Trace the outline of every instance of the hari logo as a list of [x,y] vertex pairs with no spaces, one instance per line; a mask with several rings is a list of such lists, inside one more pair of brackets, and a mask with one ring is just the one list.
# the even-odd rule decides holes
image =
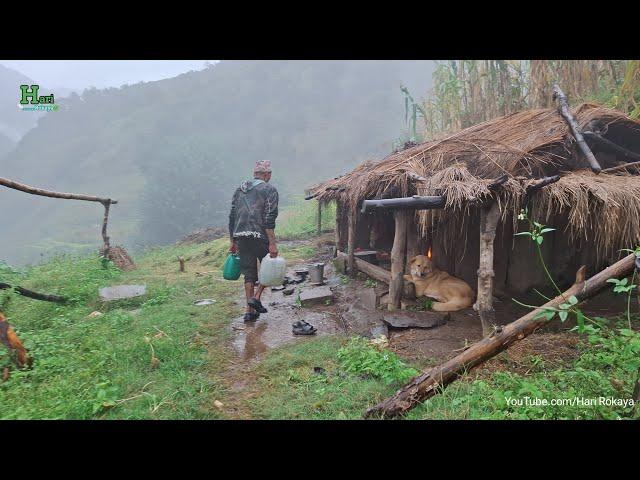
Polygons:
[[20,85],[21,95],[21,99],[17,106],[22,110],[27,111],[58,111],[59,106],[55,104],[54,94],[38,96],[39,85]]

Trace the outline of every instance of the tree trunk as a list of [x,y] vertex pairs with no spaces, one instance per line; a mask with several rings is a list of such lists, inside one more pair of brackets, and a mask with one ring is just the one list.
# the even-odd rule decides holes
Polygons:
[[570,111],[566,97],[558,85],[553,85],[554,99],[557,99],[559,103],[559,111],[568,124],[572,133],[575,138],[579,148],[589,164],[593,172],[597,174],[602,170],[600,166],[581,133],[579,125]]
[[395,227],[394,240],[391,255],[391,282],[389,286],[389,299],[388,310],[394,310],[400,308],[400,303],[403,287],[403,279],[405,263],[407,223],[407,211],[400,210],[395,212]]
[[580,269],[576,278],[576,283],[561,295],[553,299],[503,328],[499,327],[492,335],[481,340],[459,355],[441,365],[432,368],[411,380],[407,385],[399,390],[391,397],[366,411],[364,418],[374,416],[395,417],[405,413],[423,401],[435,395],[444,387],[472,368],[495,356],[516,342],[521,340],[545,324],[548,320],[543,316],[538,316],[547,308],[556,308],[567,301],[572,295],[581,301],[596,294],[608,285],[606,281],[611,278],[627,277],[634,269],[635,254],[631,254],[585,281],[584,276],[584,267]]
[[493,296],[494,268],[494,241],[496,234],[496,228],[500,215],[500,211],[497,202],[492,202],[490,206],[481,209],[480,230],[480,250],[478,276],[478,284],[477,301],[474,307],[478,312],[482,326],[483,336],[486,336],[493,332],[495,327],[495,312],[492,303]]

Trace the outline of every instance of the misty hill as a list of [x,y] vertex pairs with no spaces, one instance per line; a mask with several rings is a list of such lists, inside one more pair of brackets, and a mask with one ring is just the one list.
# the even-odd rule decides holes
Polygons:
[[43,115],[38,112],[21,112],[17,107],[20,97],[20,85],[25,84],[31,85],[36,83],[30,78],[15,70],[0,65],[0,135],[7,137],[13,141],[18,141],[26,132],[37,124],[37,120]]
[[[0,160],[1,175],[45,188],[114,197],[121,202],[112,208],[111,236],[114,242],[134,246],[168,243],[198,227],[226,224],[229,200],[236,186],[249,175],[256,159],[271,159],[274,166],[273,184],[279,188],[284,205],[310,184],[349,169],[362,160],[386,154],[403,127],[404,105],[399,87],[402,82],[419,96],[429,87],[433,64],[427,61],[223,61],[202,71],[187,73],[171,79],[102,90],[90,89],[59,101],[61,110],[44,115],[36,128],[30,130],[13,150]],[[0,189],[0,258],[21,263],[53,249],[77,250],[97,247],[102,210],[99,205],[35,197]]]

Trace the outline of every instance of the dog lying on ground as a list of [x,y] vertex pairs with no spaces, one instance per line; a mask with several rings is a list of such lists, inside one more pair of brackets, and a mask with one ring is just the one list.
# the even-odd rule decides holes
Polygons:
[[452,276],[446,272],[436,269],[430,259],[422,254],[412,258],[409,263],[410,269],[410,275],[404,275],[405,280],[414,284],[416,292],[416,297],[429,297],[435,300],[432,305],[433,311],[456,311],[470,307],[473,303],[474,297],[474,293],[470,286],[462,280]]

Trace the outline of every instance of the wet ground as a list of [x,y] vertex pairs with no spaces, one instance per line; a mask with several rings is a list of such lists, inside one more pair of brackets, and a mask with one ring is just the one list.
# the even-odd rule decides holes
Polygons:
[[[466,347],[482,338],[482,331],[477,313],[471,308],[452,313],[446,324],[432,328],[392,328],[381,321],[381,310],[366,309],[357,296],[366,287],[364,278],[352,279],[345,283],[334,270],[328,245],[320,248],[315,256],[305,262],[289,266],[287,275],[295,277],[294,269],[317,262],[325,262],[325,284],[329,285],[334,295],[334,302],[330,305],[317,305],[301,308],[296,300],[301,290],[317,288],[307,281],[295,286],[295,292],[287,297],[280,291],[265,290],[262,301],[269,312],[261,315],[256,323],[244,323],[241,316],[232,320],[230,327],[233,333],[233,346],[244,363],[259,359],[267,350],[289,343],[308,340],[314,336],[293,336],[291,324],[298,320],[303,320],[317,327],[316,336],[343,334],[348,336],[359,335],[370,337],[385,334],[389,341],[389,348],[404,359],[427,364],[441,362],[453,357]],[[621,311],[620,297],[606,292],[582,304],[586,315],[607,315]],[[508,324],[530,311],[516,304],[509,298],[495,299],[496,321],[500,324]],[[568,330],[574,324],[555,321],[544,328],[544,332],[555,333]],[[540,298],[518,298],[526,303],[541,304]],[[237,305],[244,305],[245,300],[242,292],[238,292]],[[313,245],[312,241],[295,241],[296,245]]]

